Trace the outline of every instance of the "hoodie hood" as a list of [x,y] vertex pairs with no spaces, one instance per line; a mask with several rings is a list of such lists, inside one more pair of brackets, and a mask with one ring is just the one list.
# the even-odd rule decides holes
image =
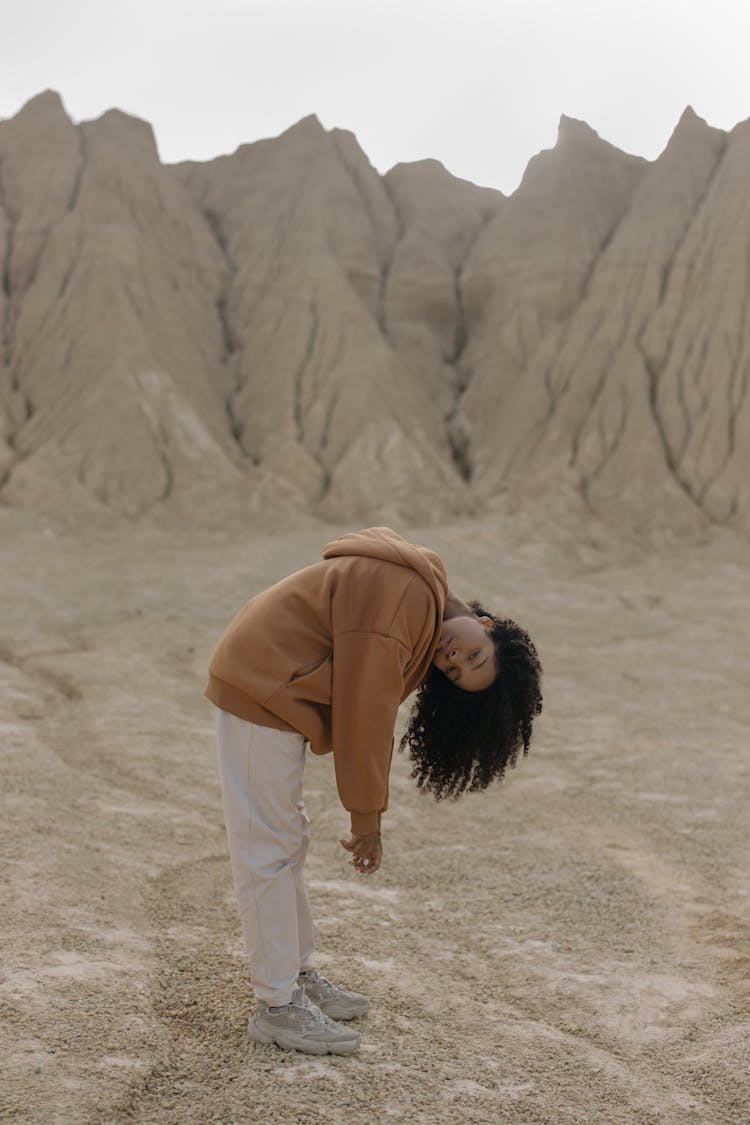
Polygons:
[[398,533],[387,527],[373,527],[357,532],[350,532],[328,543],[323,550],[323,559],[345,556],[362,556],[377,559],[410,568],[418,573],[430,587],[436,598],[441,619],[448,588],[447,577],[443,562],[437,554],[428,548],[409,543]]

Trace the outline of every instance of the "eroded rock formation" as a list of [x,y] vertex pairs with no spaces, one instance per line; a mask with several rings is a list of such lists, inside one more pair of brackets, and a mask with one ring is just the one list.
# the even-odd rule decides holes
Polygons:
[[686,110],[662,156],[652,163],[616,150],[583,123],[562,117],[556,147],[533,158],[512,197],[456,179],[434,160],[398,166],[380,177],[351,134],[307,118],[277,139],[258,142],[212,162],[162,166],[149,125],[115,111],[75,127],[57,95],[47,92],[0,125],[0,501],[64,513],[72,522],[92,517],[221,520],[229,511],[264,519],[314,514],[336,520],[432,522],[508,499],[519,506],[566,489],[602,518],[629,527],[691,530],[714,521],[750,531],[750,355],[748,351],[750,122],[724,134]]

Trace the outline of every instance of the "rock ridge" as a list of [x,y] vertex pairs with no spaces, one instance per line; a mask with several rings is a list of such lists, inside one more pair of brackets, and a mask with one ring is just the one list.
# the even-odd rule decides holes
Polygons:
[[750,123],[718,131],[686,106],[661,156],[650,162],[616,149],[584,122],[561,115],[556,145],[531,159],[518,189],[509,197],[454,177],[435,159],[398,164],[380,176],[349,130],[324,128],[312,114],[281,134],[207,162],[162,165],[151,125],[115,109],[75,126],[57,93],[46,90],[0,126],[0,502],[53,513],[72,523],[129,519],[226,524],[226,519],[436,523],[500,505],[579,503],[597,519],[637,531],[693,534],[714,522],[750,531],[749,266],[742,249],[750,237]]

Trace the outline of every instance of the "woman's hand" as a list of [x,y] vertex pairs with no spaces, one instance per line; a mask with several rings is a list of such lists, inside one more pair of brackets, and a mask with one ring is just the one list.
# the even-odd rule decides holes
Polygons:
[[382,859],[382,847],[381,838],[379,832],[366,835],[356,835],[352,834],[348,840],[340,839],[340,845],[353,854],[349,862],[361,874],[370,875],[379,869]]

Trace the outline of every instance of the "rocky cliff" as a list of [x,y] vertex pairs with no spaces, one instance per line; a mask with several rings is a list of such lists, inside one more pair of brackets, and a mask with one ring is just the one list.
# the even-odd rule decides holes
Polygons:
[[519,506],[576,496],[597,516],[622,526],[690,531],[715,522],[750,531],[750,355],[747,336],[750,226],[750,122],[724,134],[686,110],[662,155],[652,163],[617,151],[583,123],[562,117],[556,147],[533,158],[512,197],[456,179],[434,160],[398,166],[380,177],[351,134],[307,118],[283,134],[207,163],[161,165],[150,126],[116,111],[74,126],[56,94],[47,92],[0,125],[0,502],[62,513],[69,522],[122,518],[210,522],[314,516],[357,522],[436,522],[504,503]]

